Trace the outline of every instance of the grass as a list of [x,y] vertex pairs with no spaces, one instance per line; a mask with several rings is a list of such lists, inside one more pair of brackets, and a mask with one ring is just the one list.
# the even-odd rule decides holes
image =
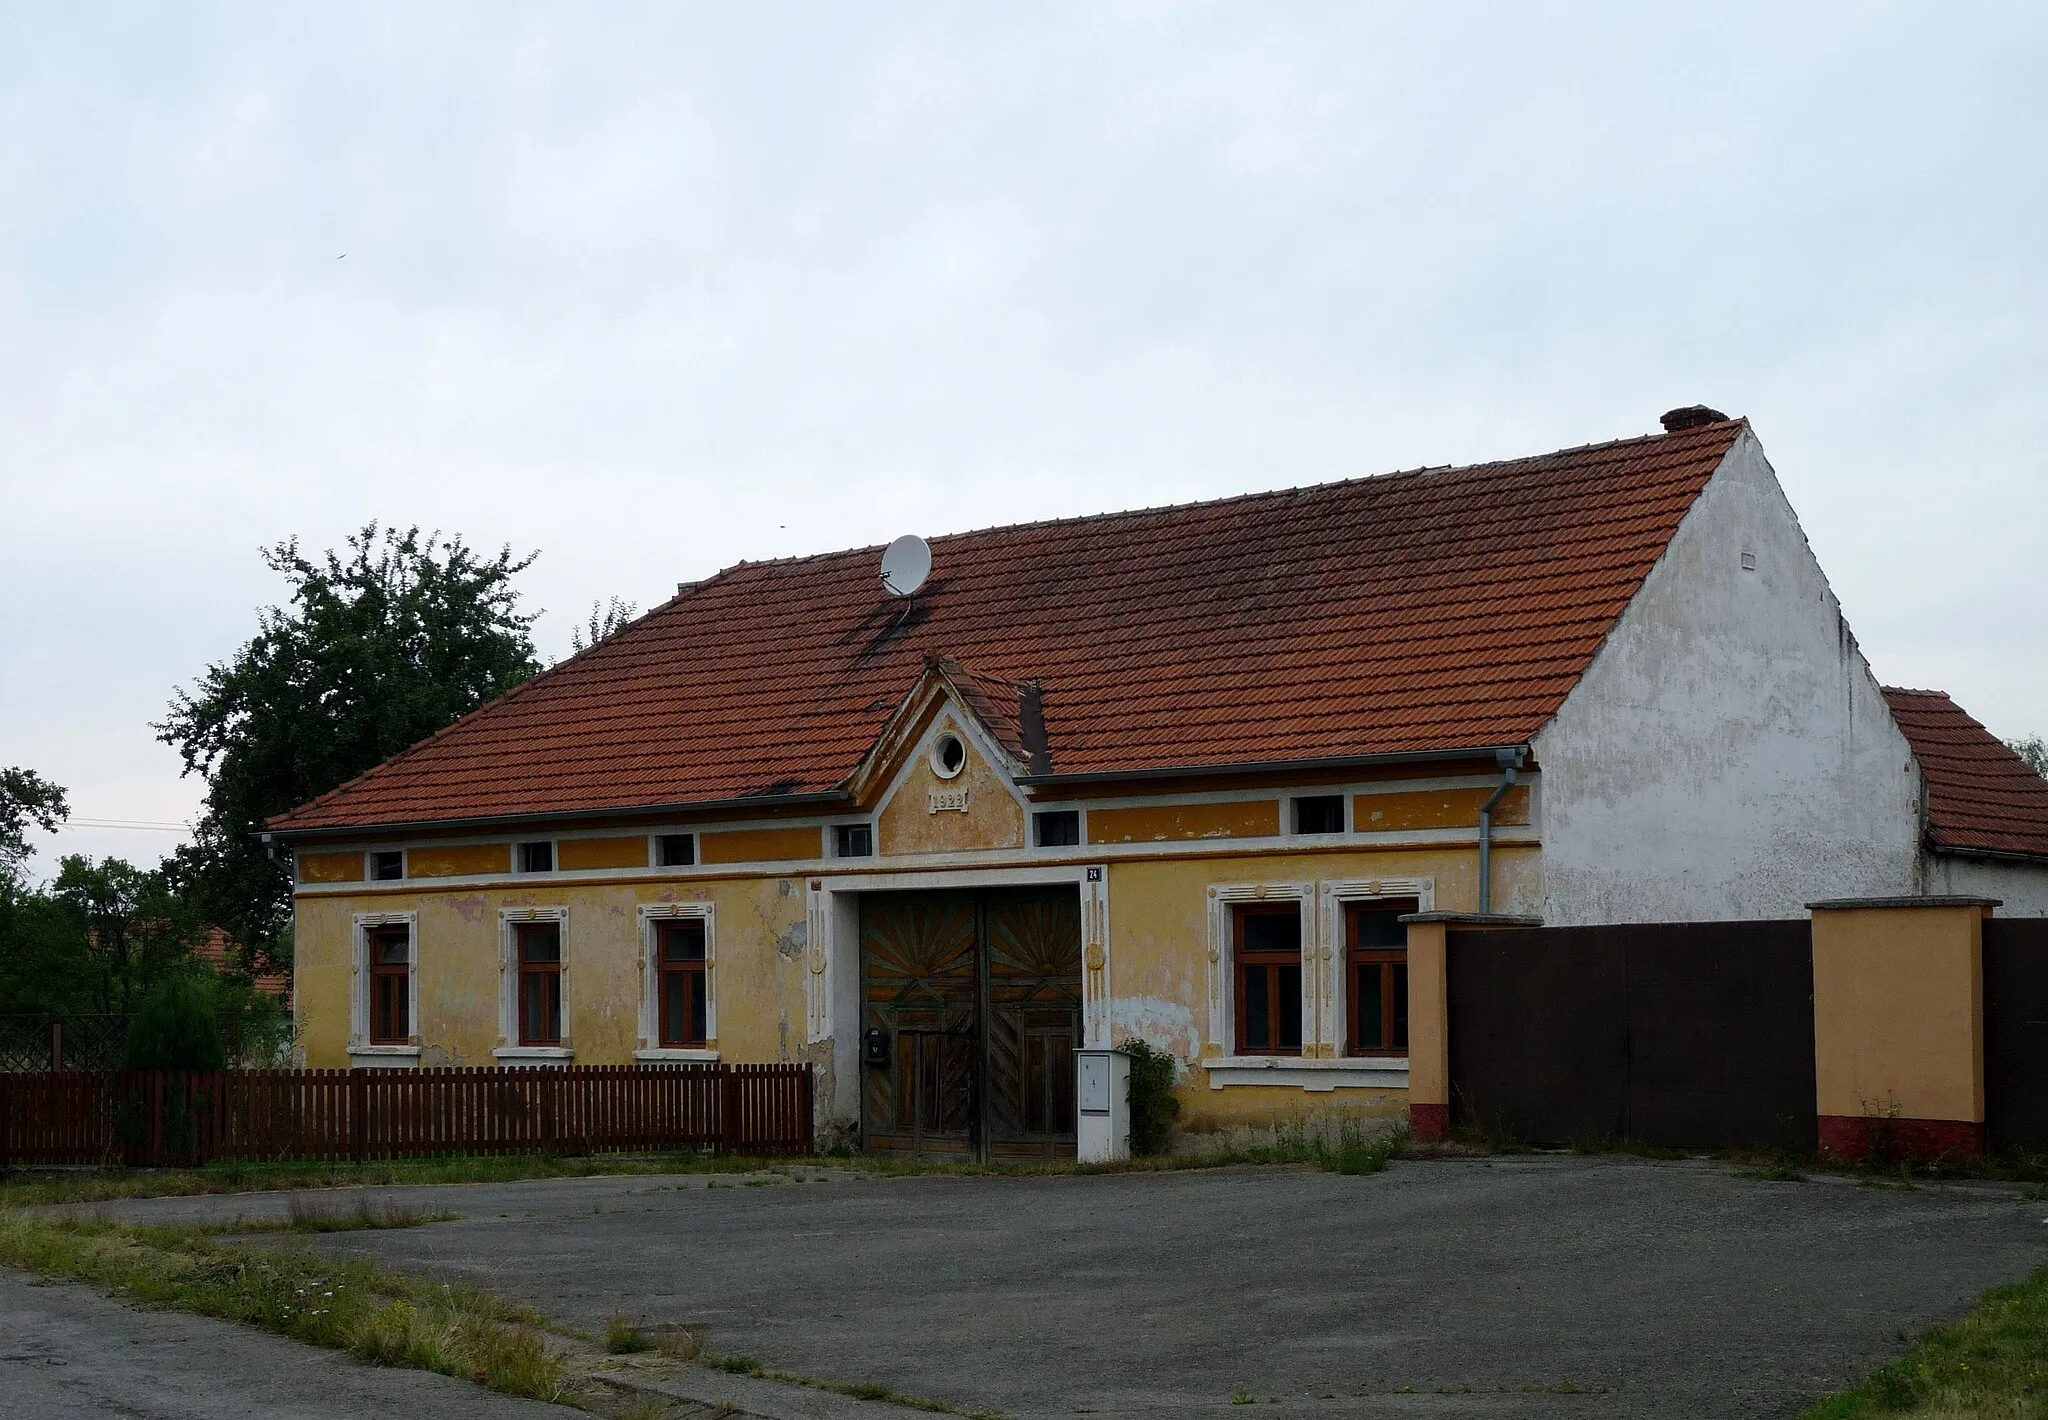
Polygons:
[[[1114,1163],[1081,1164],[1071,1160],[984,1163],[890,1158],[838,1153],[800,1159],[714,1155],[689,1152],[644,1155],[459,1157],[362,1163],[219,1164],[197,1169],[48,1168],[22,1169],[0,1178],[0,1209],[113,1201],[132,1198],[390,1186],[506,1182],[534,1179],[669,1174],[782,1174],[810,1167],[828,1167],[882,1178],[916,1176],[993,1177],[1162,1172],[1251,1164],[1315,1166],[1349,1174],[1374,1174],[1405,1151],[1406,1131],[1344,1132],[1336,1139],[1315,1136],[1306,1129],[1281,1126],[1273,1142],[1140,1157]],[[309,1212],[305,1231],[336,1231],[351,1227],[403,1227],[411,1222],[339,1222],[322,1228]],[[758,1177],[727,1186],[764,1186],[776,1180]],[[445,1215],[420,1215],[418,1222],[446,1221]]]
[[2048,1414],[2048,1271],[2037,1271],[2028,1280],[1988,1292],[1971,1314],[1958,1323],[1928,1332],[1913,1351],[1850,1391],[1829,1396],[1806,1413],[1805,1420],[1879,1420],[1910,1415],[1922,1420],[2031,1420]]
[[509,1395],[553,1401],[562,1388],[566,1364],[541,1336],[544,1318],[473,1289],[416,1282],[366,1261],[341,1261],[307,1248],[256,1252],[227,1244],[211,1228],[123,1226],[96,1219],[49,1220],[12,1213],[0,1218],[0,1261],[51,1277],[88,1282],[150,1303],[256,1326],[303,1342],[346,1351],[372,1364],[413,1367],[469,1379]]
[[684,1153],[580,1157],[534,1156],[470,1156],[363,1163],[223,1163],[196,1169],[51,1168],[16,1171],[0,1183],[0,1208],[109,1201],[135,1197],[182,1196],[345,1187],[505,1182],[532,1179],[684,1173],[748,1172],[766,1167],[787,1168],[790,1161]]
[[605,1349],[610,1354],[616,1355],[644,1353],[655,1349],[655,1342],[645,1331],[629,1322],[623,1316],[615,1316],[610,1319],[605,1338]]
[[294,1193],[287,1198],[287,1231],[314,1234],[369,1230],[406,1229],[439,1222],[458,1221],[461,1215],[450,1212],[429,1212],[405,1205],[357,1196],[351,1205],[335,1209],[320,1195]]

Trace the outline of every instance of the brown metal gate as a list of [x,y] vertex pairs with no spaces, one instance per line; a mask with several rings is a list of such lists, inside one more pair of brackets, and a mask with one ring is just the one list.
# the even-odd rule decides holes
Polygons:
[[1983,923],[1983,997],[1987,1143],[1998,1152],[2048,1153],[2048,919],[1993,919]]
[[1081,952],[1078,894],[1069,886],[864,894],[861,901],[861,956],[864,1028],[881,1030],[888,1050],[885,1062],[863,1066],[863,1129],[865,1145],[874,1152],[981,1158],[1058,1157],[1075,1153],[1074,1049],[1080,1044]]
[[1629,1141],[1668,1147],[1756,1147],[1812,1149],[1817,1139],[1810,927],[1804,921],[1450,931],[1447,943],[1453,1122],[1459,1128],[1534,1143]]

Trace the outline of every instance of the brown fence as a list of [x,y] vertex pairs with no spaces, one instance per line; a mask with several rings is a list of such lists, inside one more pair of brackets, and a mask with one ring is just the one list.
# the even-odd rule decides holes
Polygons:
[[1446,935],[1452,1119],[1457,1127],[1541,1144],[1627,1140],[1669,1147],[1758,1147],[1812,1149],[1817,1139],[1811,936],[1808,922],[1784,921],[1451,931]]
[[656,1065],[658,1066],[176,1073],[65,1072],[0,1076],[0,1166],[30,1164],[186,1165],[219,1161],[374,1160],[465,1154],[576,1154],[694,1149],[741,1154],[804,1153],[812,1146],[812,1085],[810,1065]]
[[2048,919],[1992,919],[1983,924],[1983,1005],[1987,1143],[1994,1151],[2048,1154]]

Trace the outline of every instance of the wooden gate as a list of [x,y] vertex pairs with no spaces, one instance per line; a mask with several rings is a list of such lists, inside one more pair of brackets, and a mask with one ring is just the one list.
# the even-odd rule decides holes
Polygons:
[[965,891],[864,894],[860,903],[863,1027],[883,1031],[888,1063],[864,1066],[863,1125],[865,1144],[874,1152],[981,1158],[1070,1156],[1076,1148],[1072,1051],[1080,1044],[1081,952],[1078,895],[1068,886]]
[[1656,1146],[1814,1148],[1817,1140],[1810,924],[1789,921],[1673,924],[1449,932],[1448,972],[1453,1121],[1458,1127],[1536,1143],[1630,1140]]
[[1985,921],[1983,931],[1983,995],[1987,1144],[1998,1152],[2048,1153],[2048,919],[1992,919]]

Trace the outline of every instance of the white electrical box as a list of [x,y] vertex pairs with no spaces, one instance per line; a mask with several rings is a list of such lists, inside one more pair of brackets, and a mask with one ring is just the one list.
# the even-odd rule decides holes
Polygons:
[[1077,1151],[1080,1162],[1110,1162],[1130,1157],[1129,1124],[1129,1057],[1114,1050],[1079,1050],[1075,1052],[1077,1075]]

